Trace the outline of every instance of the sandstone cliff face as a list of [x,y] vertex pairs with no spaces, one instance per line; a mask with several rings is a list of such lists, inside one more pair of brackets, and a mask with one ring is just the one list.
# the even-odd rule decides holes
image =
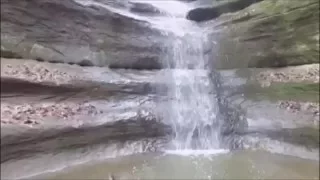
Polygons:
[[215,30],[212,34],[212,40],[215,44],[213,49],[212,58],[216,63],[215,66],[221,68],[264,67],[280,67],[294,65],[298,65],[314,63],[319,63],[319,0],[313,0],[298,1],[289,0],[265,0],[234,13],[224,14],[214,20],[206,22],[202,25],[207,27],[210,26]]
[[59,0],[1,0],[1,57],[17,57],[34,59],[52,62],[61,62],[73,64],[101,66],[107,66],[119,68],[130,68],[145,69],[160,68],[159,55],[161,50],[160,41],[161,34],[156,31],[152,31],[145,22],[140,21],[123,16],[97,6],[84,6],[73,1]]

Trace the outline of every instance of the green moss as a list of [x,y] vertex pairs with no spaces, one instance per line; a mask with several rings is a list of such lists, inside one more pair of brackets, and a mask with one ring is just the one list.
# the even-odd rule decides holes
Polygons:
[[275,138],[281,137],[282,140],[293,144],[303,145],[303,146],[311,148],[319,148],[319,129],[310,127],[303,127],[305,128],[288,129],[284,129],[280,132],[279,133],[275,132],[270,136],[275,136]]
[[247,89],[245,94],[249,98],[259,100],[264,99],[275,100],[273,101],[280,100],[285,100],[302,101],[319,102],[319,84],[317,83],[275,83],[271,85],[272,86],[262,88],[257,85],[250,85],[245,89]]
[[[273,22],[273,28],[269,26],[269,31],[273,32],[275,39],[273,54],[277,56],[276,60],[281,61],[280,66],[294,65],[298,65],[312,63],[319,63],[319,49],[318,47],[319,41],[311,37],[319,36],[319,1],[317,0],[294,1],[290,0],[282,0],[278,1],[272,0],[266,0],[260,4],[260,10],[267,19],[266,21]],[[253,29],[264,26],[262,21],[253,24]],[[270,58],[266,60],[264,58],[263,61],[274,61]],[[271,66],[277,66],[277,63],[270,63]],[[263,63],[265,67],[269,64]]]
[[[214,59],[220,62],[221,66],[224,68],[259,67],[259,68],[268,67],[281,67],[308,64],[320,63],[319,48],[319,0],[264,0],[236,13],[227,15],[221,18],[221,25],[227,26],[229,31],[225,31],[226,36],[219,39],[219,56]],[[228,57],[228,63],[225,62],[226,57]]]
[[249,68],[240,68],[235,70],[236,75],[242,78],[246,78],[247,79],[253,76],[253,70],[252,70]]

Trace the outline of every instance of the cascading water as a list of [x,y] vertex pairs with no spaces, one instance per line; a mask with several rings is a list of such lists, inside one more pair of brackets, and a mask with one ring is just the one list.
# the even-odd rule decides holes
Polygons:
[[174,68],[170,71],[171,79],[167,82],[172,84],[170,84],[169,94],[174,98],[170,107],[169,118],[175,131],[175,137],[173,141],[174,148],[178,150],[194,149],[201,150],[215,149],[219,148],[219,123],[216,119],[217,112],[217,108],[215,100],[209,92],[212,88],[209,76],[209,72],[206,68],[207,60],[204,54],[204,47],[206,36],[198,31],[197,33],[191,34],[187,34],[174,40],[173,43],[173,47],[168,59],[169,68]]
[[[168,45],[164,60],[165,66],[168,72],[164,78],[169,87],[169,91],[168,95],[174,100],[169,105],[159,111],[166,112],[165,118],[169,120],[173,128],[175,136],[173,140],[173,149],[178,151],[185,150],[215,150],[220,149],[220,137],[221,122],[217,121],[218,107],[216,97],[211,93],[216,88],[212,85],[210,70],[208,64],[209,60],[205,53],[207,48],[212,48],[208,40],[208,34],[194,23],[189,21],[184,18],[186,14],[183,17],[171,15],[172,26],[166,30],[173,32],[172,42]],[[187,12],[186,8],[182,8],[181,12],[175,12],[175,15]],[[161,8],[166,9],[165,6],[171,6],[162,1]],[[160,6],[156,2],[154,6]]]
[[219,139],[221,123],[217,120],[218,108],[216,100],[211,93],[214,88],[210,78],[210,70],[207,69],[208,60],[205,54],[208,43],[207,33],[193,22],[189,21],[185,18],[188,11],[193,8],[195,8],[185,3],[173,0],[159,1],[149,0],[132,0],[131,3],[145,3],[157,8],[166,16],[145,16],[133,13],[126,9],[113,8],[94,0],[75,0],[84,5],[99,5],[116,13],[122,14],[132,18],[144,21],[149,22],[152,27],[171,37],[172,40],[166,48],[167,50],[164,54],[163,58],[164,66],[167,70],[165,82],[167,82],[169,89],[168,97],[170,95],[173,99],[168,106],[160,109],[160,111],[167,121],[169,120],[174,131],[175,135],[172,148],[175,150],[207,150],[219,148]]

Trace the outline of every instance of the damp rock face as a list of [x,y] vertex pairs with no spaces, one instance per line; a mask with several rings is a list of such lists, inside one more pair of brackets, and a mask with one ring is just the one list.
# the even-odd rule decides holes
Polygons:
[[214,43],[211,60],[215,61],[215,67],[224,68],[239,68],[256,67],[260,68],[269,67],[280,67],[302,65],[306,64],[319,63],[319,0],[313,0],[299,1],[281,0],[277,1],[273,0],[266,0],[253,4],[246,8],[235,12],[222,14],[217,18],[211,21],[203,22],[202,25],[206,27],[211,26],[212,32],[211,38]]
[[191,10],[187,15],[187,19],[199,22],[213,19],[218,17],[223,14],[233,12],[235,12],[243,9],[254,3],[261,1],[262,0],[221,0],[223,1],[218,1],[211,6],[206,7],[202,7]]
[[161,67],[159,56],[161,50],[160,46],[161,42],[164,38],[160,33],[147,27],[147,23],[127,17],[97,5],[86,5],[72,1],[56,0],[58,1],[43,0],[39,1],[35,0],[28,1],[24,0],[3,0],[1,3],[1,57],[14,58],[36,59],[42,61],[67,63],[72,64],[78,64],[84,66],[108,66],[118,68],[151,69],[156,69]]

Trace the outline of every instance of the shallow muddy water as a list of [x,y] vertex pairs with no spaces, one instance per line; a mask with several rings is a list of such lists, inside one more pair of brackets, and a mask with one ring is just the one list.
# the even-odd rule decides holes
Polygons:
[[300,158],[258,151],[240,151],[238,152],[230,152],[214,154],[200,155],[189,155],[181,153],[173,154],[163,153],[165,154],[142,154],[116,158],[107,160],[100,162],[90,163],[77,166],[78,167],[67,168],[61,171],[48,174],[36,177],[38,179],[108,179],[111,174],[117,179],[319,179],[319,162]]

